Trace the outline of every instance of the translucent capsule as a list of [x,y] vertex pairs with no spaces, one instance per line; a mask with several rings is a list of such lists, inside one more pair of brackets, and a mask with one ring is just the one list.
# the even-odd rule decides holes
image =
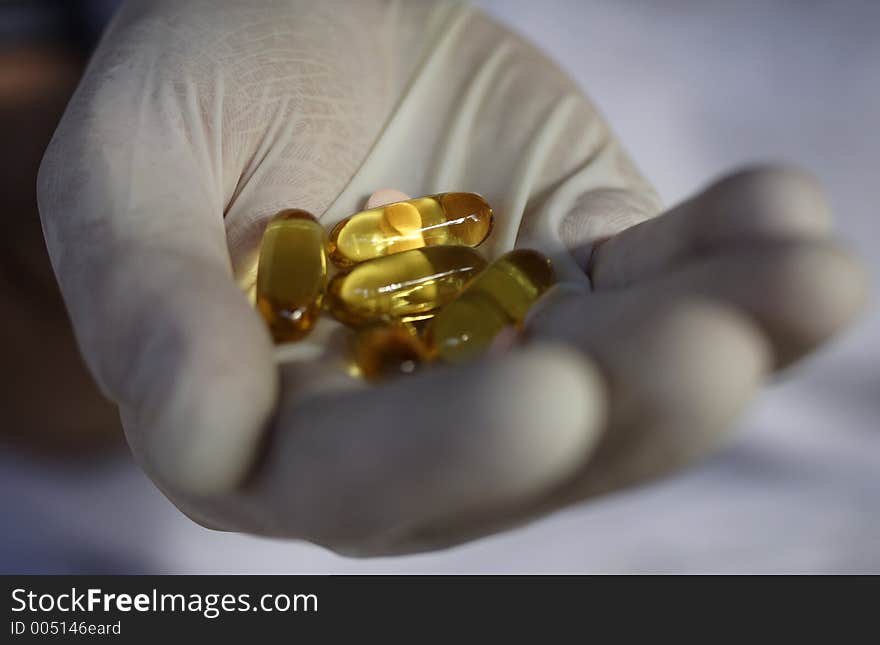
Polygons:
[[429,317],[437,310],[449,302],[486,266],[486,262],[476,251],[464,246],[434,246],[399,253],[356,265],[350,272],[335,276],[328,287],[326,307],[336,319],[353,326],[363,326],[374,322],[391,321],[411,322]]
[[491,231],[493,219],[492,209],[482,197],[473,193],[443,193],[390,204],[356,213],[337,224],[331,232],[329,242],[330,257],[339,267],[346,267],[371,259],[427,246],[444,245],[458,245],[475,247],[484,241]]
[[369,327],[358,332],[354,345],[354,359],[361,376],[368,380],[378,380],[413,373],[430,360],[428,349],[414,331],[401,324]]
[[445,361],[454,363],[466,361],[487,348],[495,337],[505,326],[520,326],[533,303],[555,282],[555,275],[550,260],[535,251],[520,249],[506,254],[493,263],[481,274],[454,300],[436,314],[428,324],[426,332],[426,342],[437,357]]
[[256,305],[266,322],[276,342],[286,342],[299,340],[309,333],[318,319],[327,282],[326,234],[322,226],[307,212],[296,208],[279,212],[266,227],[261,244],[256,285]]

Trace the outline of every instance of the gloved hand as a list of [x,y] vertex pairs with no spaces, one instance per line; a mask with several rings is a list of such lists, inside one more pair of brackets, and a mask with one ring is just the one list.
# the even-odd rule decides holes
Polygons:
[[[104,393],[119,405],[129,444],[139,463],[177,506],[207,527],[305,539],[351,554],[396,553],[447,545],[515,524],[570,503],[669,471],[707,452],[771,369],[807,352],[851,319],[863,296],[863,277],[855,261],[828,239],[828,209],[815,182],[796,170],[763,167],[734,175],[657,219],[660,205],[588,100],[536,49],[495,22],[457,3],[370,1],[135,0],[127,4],[108,30],[46,154],[39,179],[39,201],[47,244],[85,359]],[[493,258],[518,244],[550,254],[565,284],[552,291],[530,319],[528,341],[501,356],[369,387],[348,378],[337,365],[338,326],[325,320],[307,341],[275,351],[263,324],[242,294],[253,285],[258,243],[267,218],[284,207],[316,212],[327,227],[360,208],[370,192],[387,185],[417,196],[445,190],[481,192],[496,209],[497,224],[487,250]]]

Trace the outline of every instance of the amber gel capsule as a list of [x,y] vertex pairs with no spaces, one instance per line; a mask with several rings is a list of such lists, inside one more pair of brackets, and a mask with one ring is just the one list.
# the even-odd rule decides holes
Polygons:
[[484,241],[491,231],[493,219],[492,209],[482,197],[474,193],[443,193],[389,204],[357,213],[338,223],[330,233],[329,247],[331,260],[342,268],[368,260],[408,250],[437,245],[459,245],[475,247]]
[[371,326],[359,331],[354,341],[354,359],[361,376],[368,380],[374,381],[412,373],[419,369],[430,360],[429,352],[424,343],[413,330],[401,324]]
[[393,321],[410,322],[425,318],[449,302],[486,266],[486,262],[476,251],[464,246],[435,246],[407,251],[379,258],[356,265],[349,273],[339,274],[332,279],[327,292],[326,307],[335,318],[348,325],[363,326],[371,323]]
[[279,212],[267,225],[261,243],[256,286],[256,305],[269,327],[273,337],[279,343],[299,340],[309,333],[318,319],[327,282],[326,234],[322,226],[307,212],[296,208]]
[[462,362],[474,357],[489,346],[494,338],[505,326],[520,326],[532,305],[555,281],[555,274],[549,259],[532,250],[520,249],[506,254],[493,263],[464,290],[457,298],[435,315],[428,324],[426,332],[426,342],[439,359],[453,363]]

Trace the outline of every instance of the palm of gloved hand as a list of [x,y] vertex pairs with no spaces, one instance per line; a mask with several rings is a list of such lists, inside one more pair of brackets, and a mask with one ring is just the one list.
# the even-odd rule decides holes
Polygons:
[[[671,213],[628,229],[658,213],[656,197],[627,160],[595,112],[560,72],[526,44],[486,19],[454,5],[359,3],[194,3],[132,2],[113,25],[61,124],[40,173],[40,205],[49,249],[85,358],[105,392],[120,405],[127,437],[137,459],[182,511],[212,527],[307,539],[352,553],[394,552],[441,546],[518,522],[563,504],[664,472],[706,451],[777,361],[788,361],[814,346],[848,319],[860,301],[860,275],[852,260],[828,243],[826,207],[813,183],[794,171],[758,170],[736,176]],[[279,369],[264,327],[240,292],[251,285],[258,241],[265,219],[282,207],[306,208],[330,223],[359,207],[370,190],[391,185],[416,195],[446,189],[482,192],[500,217],[489,253],[496,256],[516,243],[548,252],[568,286],[551,293],[529,322],[529,343],[501,357],[368,388],[344,378],[332,365],[332,326],[328,322]],[[596,239],[612,238],[592,253]]]

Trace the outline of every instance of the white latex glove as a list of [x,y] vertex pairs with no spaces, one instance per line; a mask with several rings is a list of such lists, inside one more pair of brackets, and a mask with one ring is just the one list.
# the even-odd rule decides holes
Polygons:
[[[815,182],[793,170],[759,168],[733,176],[658,219],[658,199],[628,160],[593,107],[558,69],[527,42],[467,6],[445,2],[141,0],[128,3],[109,28],[43,160],[39,185],[40,210],[50,253],[85,359],[105,394],[119,405],[131,450],[150,476],[183,511],[208,527],[306,539],[347,553],[376,554],[440,547],[517,523],[571,502],[664,473],[706,452],[752,395],[771,366],[800,356],[840,327],[859,307],[864,285],[857,263],[827,240],[828,210]],[[242,293],[253,285],[258,243],[267,217],[285,207],[315,212],[328,227],[360,207],[371,192],[386,185],[417,196],[446,190],[481,192],[494,207],[498,223],[485,251],[493,258],[517,244],[548,252],[567,285],[550,294],[530,323],[531,342],[504,355],[455,369],[440,368],[374,388],[350,380],[338,366],[339,326],[325,320],[308,340],[276,354],[264,326]],[[585,271],[595,242],[620,232],[592,253],[593,293]]]

